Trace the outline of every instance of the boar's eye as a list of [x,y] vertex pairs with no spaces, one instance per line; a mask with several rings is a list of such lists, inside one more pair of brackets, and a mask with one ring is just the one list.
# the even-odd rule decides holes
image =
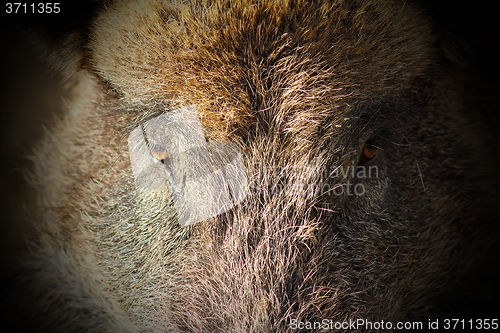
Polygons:
[[373,140],[368,140],[363,147],[361,153],[359,160],[358,165],[362,165],[370,161],[374,158],[375,158],[378,152],[379,148],[374,144]]
[[150,151],[153,157],[159,160],[160,162],[165,163],[165,160],[168,156],[168,154],[166,150],[157,148],[158,147],[152,147],[151,146]]

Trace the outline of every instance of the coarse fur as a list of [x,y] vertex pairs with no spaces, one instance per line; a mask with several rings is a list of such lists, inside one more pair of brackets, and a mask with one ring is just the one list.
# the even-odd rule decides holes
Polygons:
[[[36,231],[21,262],[17,283],[8,304],[17,304],[37,331],[70,332],[288,332],[293,321],[312,322],[327,319],[340,322],[358,319],[395,322],[423,321],[425,327],[429,319],[492,317],[496,316],[498,259],[497,160],[491,146],[481,110],[487,107],[450,72],[457,63],[448,64],[430,18],[418,4],[388,0],[282,1],[185,1],[131,0],[106,3],[92,21],[86,46],[60,66],[68,78],[66,113],[33,150],[34,168],[28,178],[37,196],[29,211]],[[207,140],[236,142],[242,150],[250,186],[249,197],[228,212],[185,228],[177,223],[169,191],[140,189],[135,186],[126,141],[132,129],[154,116],[187,105],[195,105]],[[356,169],[365,142],[378,146],[378,155],[368,164],[378,171],[373,177],[359,177],[344,170]],[[347,183],[360,184],[365,191],[359,196],[337,191]],[[78,62],[80,71],[71,73]]]

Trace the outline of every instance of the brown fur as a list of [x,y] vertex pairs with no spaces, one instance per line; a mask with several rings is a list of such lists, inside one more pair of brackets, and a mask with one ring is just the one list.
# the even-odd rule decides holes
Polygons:
[[[81,53],[83,68],[68,85],[67,113],[34,149],[35,168],[29,177],[38,199],[31,207],[37,233],[23,262],[15,298],[40,331],[109,331],[286,332],[292,319],[346,321],[357,318],[395,322],[471,316],[491,316],[497,266],[492,256],[497,247],[496,160],[484,161],[484,156],[492,156],[476,96],[463,88],[461,81],[449,76],[430,20],[419,6],[398,1],[285,1],[183,1],[118,1],[103,7],[93,21],[87,48]],[[237,142],[242,149],[251,188],[250,196],[229,212],[186,228],[178,226],[168,191],[136,189],[128,157],[127,136],[138,124],[156,115],[186,105],[196,105],[207,140]],[[333,166],[356,167],[364,143],[375,138],[380,151],[374,164],[380,170],[377,177],[356,180],[367,188],[364,196],[336,196],[296,185],[314,184],[316,189],[353,180],[350,175],[328,178]],[[269,171],[277,167],[288,167],[287,172],[278,174]]]

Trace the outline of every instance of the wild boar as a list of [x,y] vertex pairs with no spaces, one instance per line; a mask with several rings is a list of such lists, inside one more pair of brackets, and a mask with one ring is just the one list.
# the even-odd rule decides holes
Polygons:
[[98,8],[88,25],[53,44],[39,43],[53,70],[65,78],[65,112],[32,149],[33,167],[27,177],[35,197],[27,206],[34,232],[15,272],[4,303],[24,316],[18,327],[51,332],[276,332],[324,330],[357,331],[428,331],[436,320],[442,330],[452,317],[471,325],[496,323],[498,289],[498,162],[492,127],[488,120],[496,105],[482,98],[481,83],[469,80],[472,69],[452,42],[445,43],[424,4],[389,0],[275,1],[266,0],[206,1],[127,0],[109,2]]

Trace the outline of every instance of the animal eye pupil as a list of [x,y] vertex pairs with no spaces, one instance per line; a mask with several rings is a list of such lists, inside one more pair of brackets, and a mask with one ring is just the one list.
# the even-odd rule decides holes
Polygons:
[[376,147],[370,144],[365,144],[362,150],[359,161],[359,164],[362,164],[367,162],[374,158],[377,155],[378,151],[378,147]]
[[152,149],[151,148],[151,153],[153,157],[157,159],[163,163],[164,163],[164,161],[168,156],[168,154],[166,150]]

